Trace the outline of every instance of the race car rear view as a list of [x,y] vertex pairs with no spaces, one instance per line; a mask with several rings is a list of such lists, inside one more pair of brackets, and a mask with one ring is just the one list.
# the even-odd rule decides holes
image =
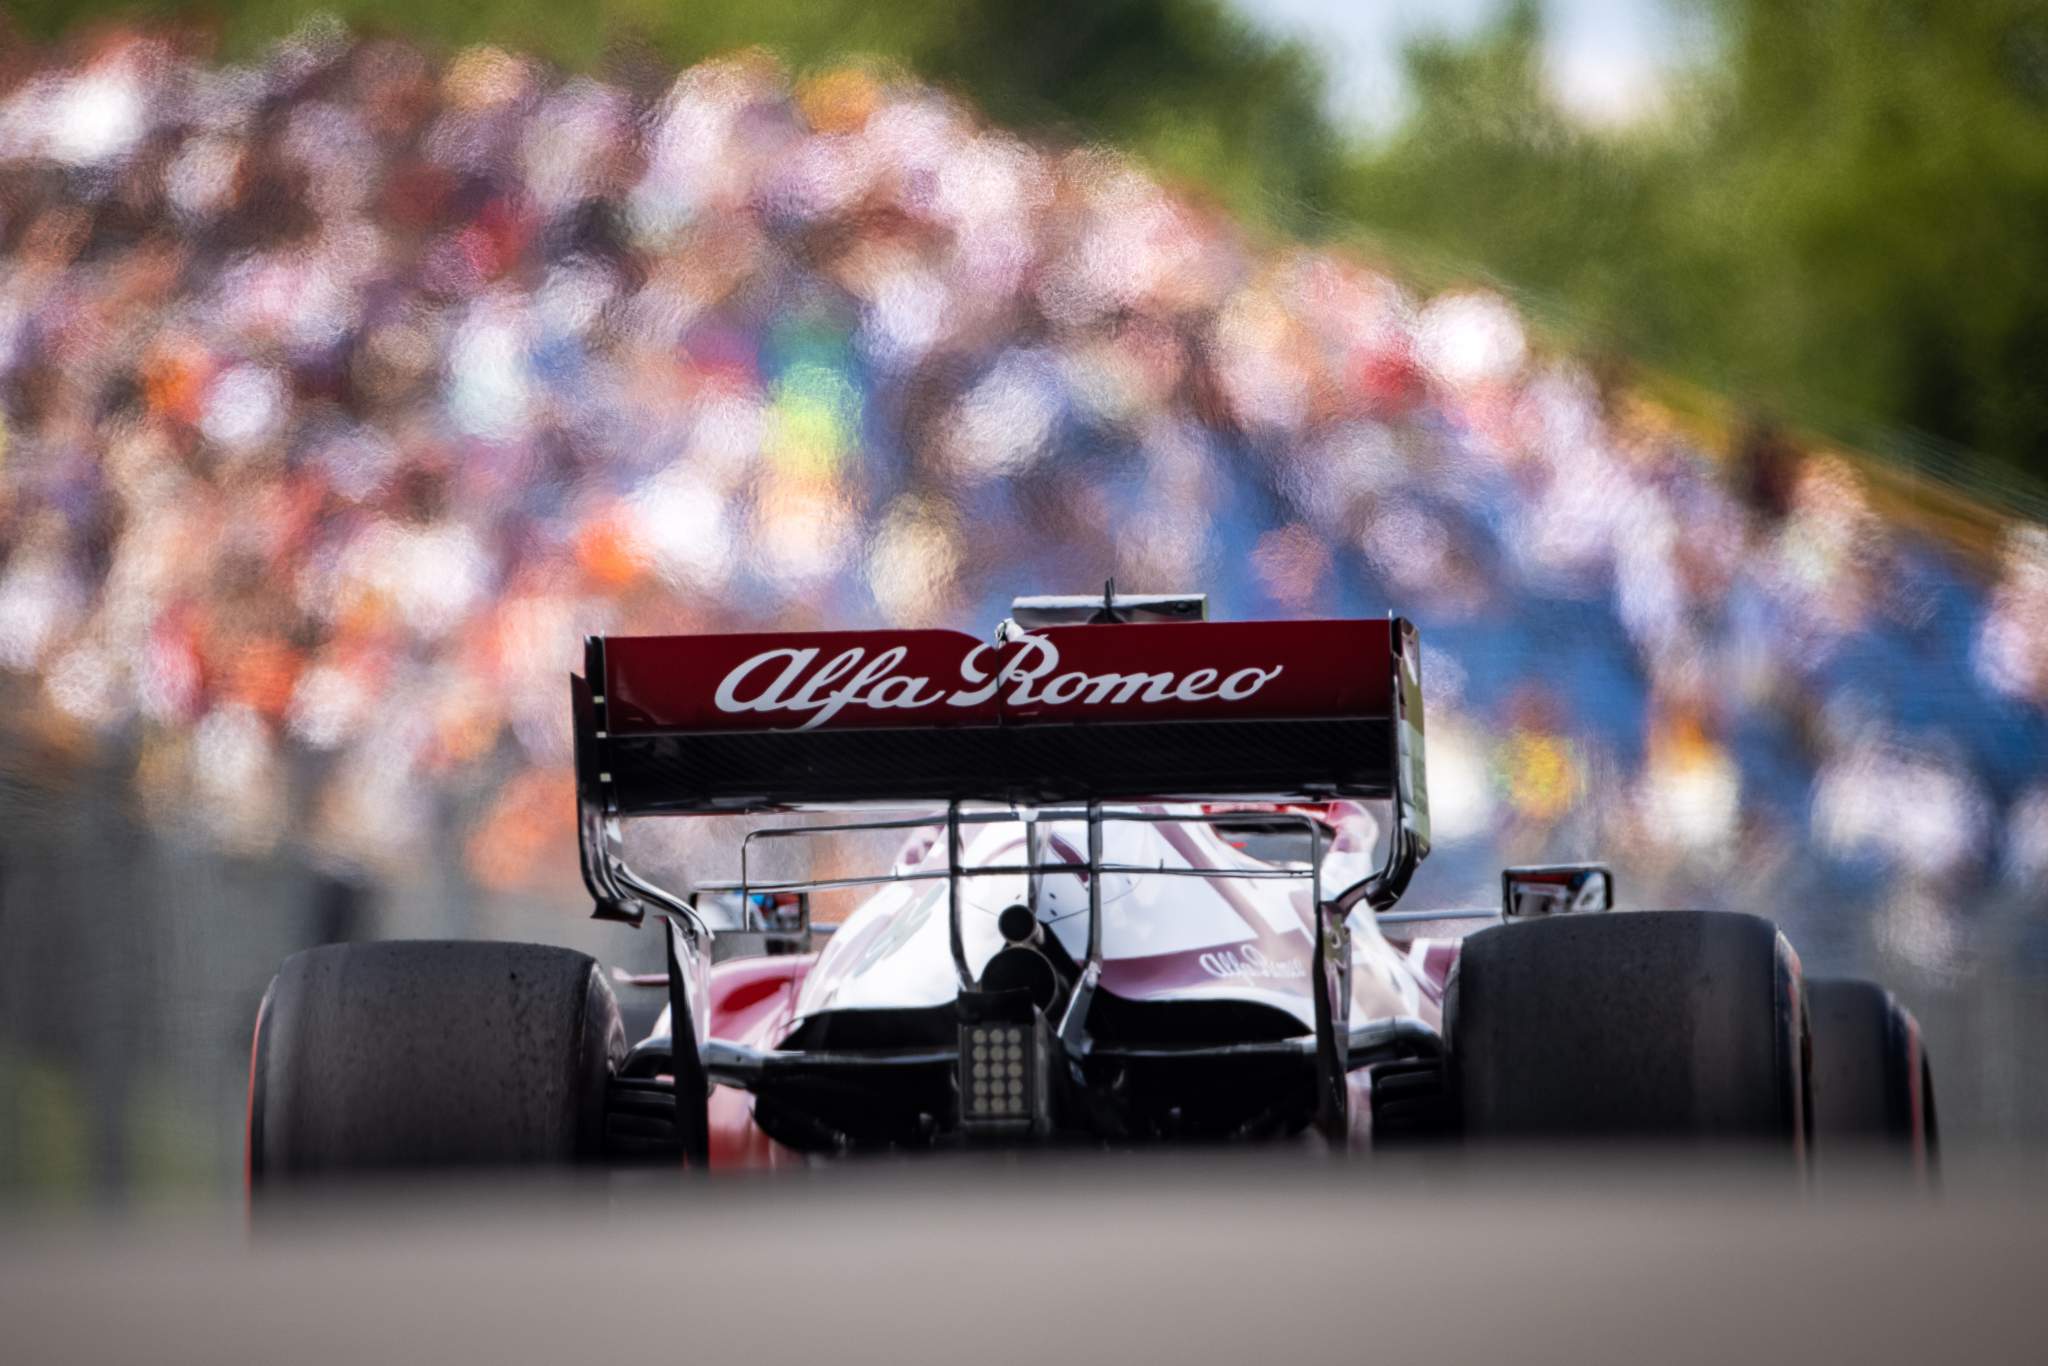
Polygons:
[[[251,1062],[248,1147],[251,1181],[369,1169],[654,1161],[694,1168],[773,1166],[835,1153],[968,1146],[1258,1140],[1345,1149],[1419,1143],[1606,1139],[1741,1144],[1787,1155],[1874,1149],[1926,1168],[1936,1141],[1930,1074],[1914,1018],[1872,983],[1812,981],[1768,918],[1725,912],[1612,912],[1613,877],[1590,864],[1507,870],[1501,906],[1481,912],[1394,909],[1430,844],[1417,635],[1403,619],[1209,623],[1201,597],[1117,597],[1022,599],[989,640],[938,630],[593,638],[573,690],[582,871],[600,918],[664,924],[666,1007],[648,1035],[628,1044],[610,979],[587,955],[531,945],[408,941],[322,947],[287,960],[259,1010]],[[628,819],[811,813],[740,837],[737,880],[665,891],[626,863],[621,827]],[[755,874],[769,848],[851,837],[895,851],[867,867],[815,861],[806,877]],[[811,899],[854,887],[866,898],[837,926],[812,923]]]

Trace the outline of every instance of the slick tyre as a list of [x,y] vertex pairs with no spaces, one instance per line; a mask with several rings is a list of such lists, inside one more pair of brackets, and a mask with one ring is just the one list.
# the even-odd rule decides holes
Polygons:
[[458,1167],[566,1166],[602,1156],[606,1083],[625,1052],[618,1006],[594,959],[557,947],[477,942],[408,941],[328,946],[302,952],[285,961],[262,1002],[253,1042],[248,1112],[248,1177],[252,1187],[282,1179],[363,1172]]
[[1897,1157],[1923,1170],[1932,1162],[1938,1144],[1931,1070],[1916,1019],[1876,982],[1858,979],[1814,979],[1807,984],[1812,1033],[1812,1088],[1816,1160],[1829,1165],[1838,1157]]
[[1451,1090],[1461,1131],[1468,1140],[1537,1143],[1590,1140],[1747,1146],[1804,1155],[1810,1119],[1806,1082],[1808,1040],[1801,974],[1796,956],[1769,920],[1733,913],[1671,911],[1565,916],[1495,926],[1466,939],[1445,998]]

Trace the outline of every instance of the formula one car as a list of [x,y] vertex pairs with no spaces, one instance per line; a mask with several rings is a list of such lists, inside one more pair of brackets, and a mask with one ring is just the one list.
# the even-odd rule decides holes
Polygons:
[[[1773,923],[1753,914],[1680,911],[1613,913],[1613,876],[1592,864],[1507,870],[1501,906],[1481,912],[1395,909],[1430,843],[1417,634],[1404,619],[1210,623],[1201,597],[1117,597],[1020,600],[991,640],[938,629],[589,639],[586,675],[572,679],[582,868],[598,917],[664,925],[666,1004],[650,1033],[628,1045],[610,978],[590,957],[558,947],[464,942],[391,942],[318,947],[286,961],[260,1007],[252,1051],[247,1148],[251,1181],[375,1168],[653,1161],[693,1168],[776,1166],[846,1152],[1008,1145],[1269,1141],[1349,1149],[1418,1143],[1611,1139],[1757,1145],[1800,1162],[1812,1151],[1874,1146],[1925,1168],[1936,1142],[1929,1069],[1914,1018],[1874,984],[1810,981]],[[737,881],[665,891],[626,863],[623,821],[772,813],[783,819],[740,838]],[[895,847],[886,867],[813,866],[806,877],[757,875],[769,850],[849,837]],[[874,890],[836,927],[812,922],[813,895]]]

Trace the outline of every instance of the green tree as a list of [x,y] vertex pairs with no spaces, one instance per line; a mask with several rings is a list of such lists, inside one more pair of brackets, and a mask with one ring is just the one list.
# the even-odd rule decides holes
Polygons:
[[1842,438],[1926,458],[1930,445],[1963,449],[1979,480],[2044,486],[2048,473],[2048,14],[2036,0],[1806,0],[1713,0],[1718,59],[1682,80],[1661,119],[1621,133],[1578,128],[1555,106],[1543,83],[1540,9],[1524,0],[1467,43],[1423,42],[1408,54],[1417,111],[1390,142],[1359,159],[1344,201],[1346,212],[1411,260],[1467,262],[1529,291],[1541,316],[1594,345],[1628,353]]

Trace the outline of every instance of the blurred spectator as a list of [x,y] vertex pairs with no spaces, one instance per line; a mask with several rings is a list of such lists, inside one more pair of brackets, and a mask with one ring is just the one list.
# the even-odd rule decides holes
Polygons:
[[[1646,404],[1537,349],[1511,303],[1478,289],[1425,298],[1339,252],[1270,247],[1107,151],[1026,146],[935,90],[851,67],[797,83],[755,55],[703,63],[653,98],[483,47],[439,64],[411,47],[315,30],[249,66],[200,64],[146,33],[116,32],[1,77],[0,299],[0,665],[40,696],[31,721],[132,743],[146,810],[238,849],[295,842],[328,863],[381,869],[454,847],[487,885],[567,885],[567,690],[584,632],[986,622],[1018,591],[1206,587],[1226,614],[1403,611],[1431,642],[1433,777],[1444,795],[1443,853],[1481,863],[1564,828],[1627,833],[1618,857],[1673,878],[1726,864],[1771,799],[1809,825],[1814,859],[1937,878],[2004,868],[2033,877],[2047,862],[2041,798],[1979,777],[2002,745],[2036,743],[2048,691],[2048,531],[2015,528],[1992,585],[1878,516],[1853,465],[1751,432],[1729,472]],[[1879,714],[1861,729],[1807,725],[1896,648],[1944,684],[1950,727]],[[1893,610],[1906,551],[1972,614],[1969,648]]]

